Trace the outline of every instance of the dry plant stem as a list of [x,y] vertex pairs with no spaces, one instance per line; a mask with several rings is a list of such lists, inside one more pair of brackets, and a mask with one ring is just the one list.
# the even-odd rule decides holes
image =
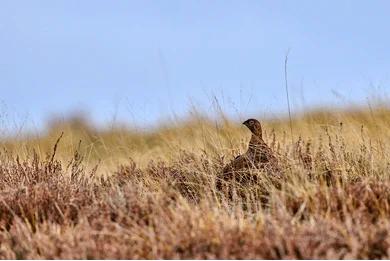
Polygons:
[[293,131],[292,122],[291,111],[289,95],[288,84],[288,76],[287,72],[288,58],[290,51],[290,49],[289,48],[285,56],[284,68],[285,84],[286,97],[287,101],[288,110],[289,120],[289,124],[291,137],[291,141],[293,144]]

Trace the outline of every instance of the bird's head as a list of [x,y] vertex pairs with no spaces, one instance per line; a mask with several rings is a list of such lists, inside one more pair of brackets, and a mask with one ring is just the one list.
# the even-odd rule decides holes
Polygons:
[[253,133],[253,134],[259,136],[261,139],[262,135],[262,129],[261,125],[259,121],[255,119],[249,119],[242,123]]

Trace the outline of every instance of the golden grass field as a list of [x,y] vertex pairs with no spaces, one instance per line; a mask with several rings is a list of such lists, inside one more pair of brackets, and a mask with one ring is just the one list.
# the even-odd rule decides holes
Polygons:
[[[62,123],[52,124],[44,134],[2,139],[0,158],[0,257],[10,259],[20,258],[27,259],[214,259],[267,259],[390,258],[390,110],[382,105],[369,109],[353,109],[341,111],[321,110],[303,114],[292,119],[292,136],[288,119],[260,120],[265,131],[264,139],[279,157],[284,174],[284,180],[276,186],[261,170],[252,172],[259,177],[256,182],[244,184],[230,184],[236,193],[231,198],[215,189],[216,180],[224,165],[245,150],[251,133],[238,122],[233,122],[222,115],[218,121],[195,115],[184,121],[172,121],[152,130],[144,131],[117,127],[105,130],[97,130],[82,119],[75,119]],[[313,159],[308,165],[306,158]]]

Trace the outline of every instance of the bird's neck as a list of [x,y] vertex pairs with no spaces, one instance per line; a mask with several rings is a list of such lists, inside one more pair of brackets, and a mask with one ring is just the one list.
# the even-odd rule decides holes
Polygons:
[[249,143],[249,149],[254,149],[259,146],[263,145],[265,143],[262,138],[262,135],[260,135],[252,134],[252,136]]

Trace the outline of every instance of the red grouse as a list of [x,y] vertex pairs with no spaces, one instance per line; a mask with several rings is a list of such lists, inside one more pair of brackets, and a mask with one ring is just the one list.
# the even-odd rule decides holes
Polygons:
[[267,174],[278,176],[280,175],[280,169],[277,158],[272,151],[264,141],[262,137],[262,127],[259,121],[255,119],[249,119],[243,123],[252,133],[251,140],[250,138],[248,149],[244,154],[237,156],[234,160],[224,167],[222,180],[228,180],[235,176],[236,176],[236,180],[242,180],[249,169],[260,169],[265,170]]

